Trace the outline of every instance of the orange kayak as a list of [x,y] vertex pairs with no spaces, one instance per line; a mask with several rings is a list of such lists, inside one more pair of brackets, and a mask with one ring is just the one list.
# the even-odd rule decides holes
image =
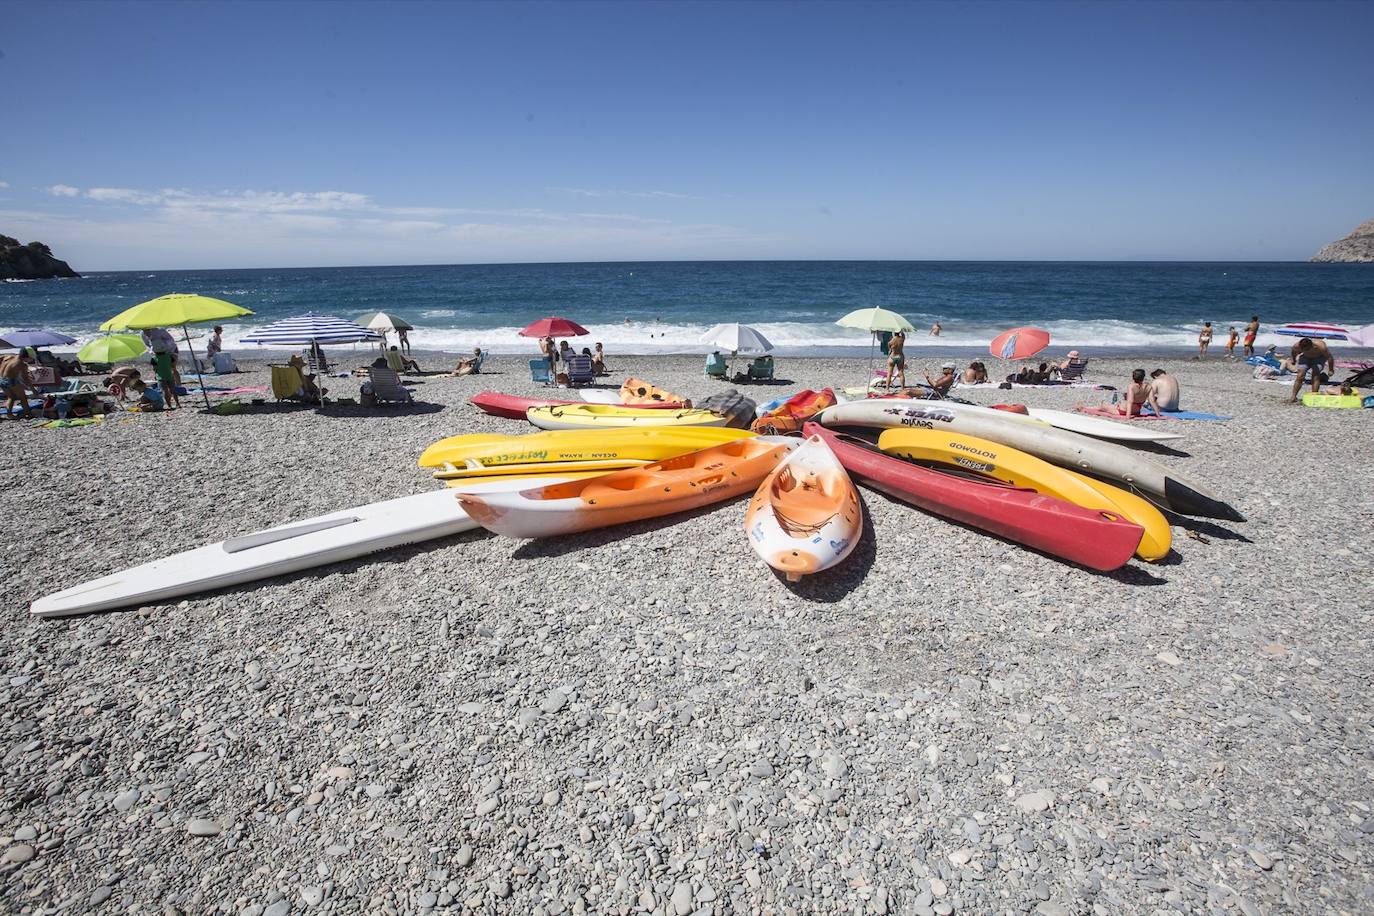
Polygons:
[[543,486],[506,494],[478,495],[459,494],[458,498],[468,516],[490,531],[514,538],[539,538],[593,529],[690,510],[751,492],[797,444],[795,440],[755,437],[740,439],[651,464],[555,486]]
[[659,388],[642,380],[631,378],[627,378],[620,388],[620,405],[625,406],[642,406],[661,403],[670,403],[691,406],[690,400],[681,396]]
[[752,431],[764,435],[781,435],[800,431],[804,423],[825,409],[836,404],[837,400],[831,388],[826,388],[818,392],[808,389],[801,391],[776,408],[760,416],[751,426]]
[[863,522],[862,508],[856,489],[837,457],[819,436],[812,436],[784,458],[757,490],[746,515],[745,530],[755,551],[772,567],[785,575],[789,581],[798,581],[804,575],[820,572],[840,563],[853,551],[861,534]]

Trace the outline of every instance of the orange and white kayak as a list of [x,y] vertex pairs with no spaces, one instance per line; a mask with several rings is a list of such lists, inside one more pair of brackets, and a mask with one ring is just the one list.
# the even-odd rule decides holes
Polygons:
[[838,459],[819,436],[811,436],[780,463],[759,488],[751,502],[745,519],[745,530],[754,549],[771,567],[783,573],[790,582],[834,566],[844,560],[857,545],[862,529],[862,509],[856,489]]
[[505,494],[491,500],[477,494],[460,494],[458,498],[468,516],[487,529],[512,538],[540,538],[593,529],[695,509],[751,492],[796,445],[797,441],[773,436],[740,439],[654,463],[553,486],[542,486]]

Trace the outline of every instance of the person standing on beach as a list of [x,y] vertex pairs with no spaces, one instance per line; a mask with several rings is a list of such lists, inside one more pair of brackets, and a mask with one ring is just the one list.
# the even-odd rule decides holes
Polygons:
[[1291,351],[1291,361],[1296,375],[1288,403],[1295,403],[1306,377],[1310,372],[1311,380],[1311,391],[1315,393],[1319,392],[1323,365],[1328,376],[1335,373],[1334,357],[1324,341],[1303,337],[1295,343]]
[[1246,327],[1245,332],[1243,353],[1246,359],[1254,355],[1254,346],[1260,326],[1258,316],[1253,315]]
[[906,387],[904,346],[906,334],[902,331],[898,331],[893,336],[888,345],[887,377],[886,381],[887,389],[891,390],[894,377],[900,377],[901,381],[899,387]]
[[1212,326],[1210,321],[1206,321],[1198,336],[1199,354],[1197,358],[1200,360],[1204,358],[1213,336]]
[[554,376],[557,358],[557,353],[553,343],[552,337],[545,337],[540,340],[539,345],[541,353],[548,364],[550,378]]
[[409,357],[411,354],[411,347],[408,340],[408,331],[403,328],[398,328],[397,331],[400,350],[404,356]]
[[177,366],[178,352],[178,346],[174,337],[164,328],[154,327],[142,331],[142,339],[145,345],[155,356],[165,355],[171,368],[171,376],[176,384],[180,383],[179,371]]
[[6,356],[0,359],[0,386],[4,391],[6,399],[5,406],[5,417],[11,416],[16,402],[21,407],[21,418],[32,418],[32,413],[29,407],[27,392],[34,389],[34,380],[29,368],[30,357],[25,353]]
[[173,357],[167,353],[155,353],[151,362],[158,380],[164,402],[169,409],[178,409],[180,405],[173,365]]
[[1228,333],[1228,340],[1226,345],[1227,355],[1226,359],[1234,359],[1234,350],[1239,340],[1239,334],[1235,326],[1230,326]]

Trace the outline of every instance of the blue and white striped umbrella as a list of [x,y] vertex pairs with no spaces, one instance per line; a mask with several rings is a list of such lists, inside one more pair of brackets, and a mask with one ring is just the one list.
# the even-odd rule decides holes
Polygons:
[[346,343],[381,340],[380,335],[346,319],[309,312],[303,315],[279,321],[245,335],[240,341],[246,344],[277,345],[297,345]]

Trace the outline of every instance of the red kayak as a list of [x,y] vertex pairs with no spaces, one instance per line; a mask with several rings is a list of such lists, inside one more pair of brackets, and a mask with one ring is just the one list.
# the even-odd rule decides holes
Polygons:
[[[526,420],[528,408],[552,406],[583,405],[589,402],[542,398],[529,398],[487,391],[471,397],[469,402],[487,414],[513,419]],[[632,406],[644,408],[682,409],[685,405],[678,403],[657,402],[648,404],[637,404]]]
[[513,419],[526,420],[527,416],[526,411],[532,407],[561,406],[582,402],[542,398],[529,398],[487,391],[471,397],[469,402],[487,414]]
[[848,472],[872,488],[920,508],[1090,568],[1107,571],[1121,567],[1133,556],[1145,532],[1141,526],[1109,513],[1088,509],[1031,490],[941,473],[884,454],[863,441],[836,433],[814,422],[805,424],[803,436],[820,435]]

